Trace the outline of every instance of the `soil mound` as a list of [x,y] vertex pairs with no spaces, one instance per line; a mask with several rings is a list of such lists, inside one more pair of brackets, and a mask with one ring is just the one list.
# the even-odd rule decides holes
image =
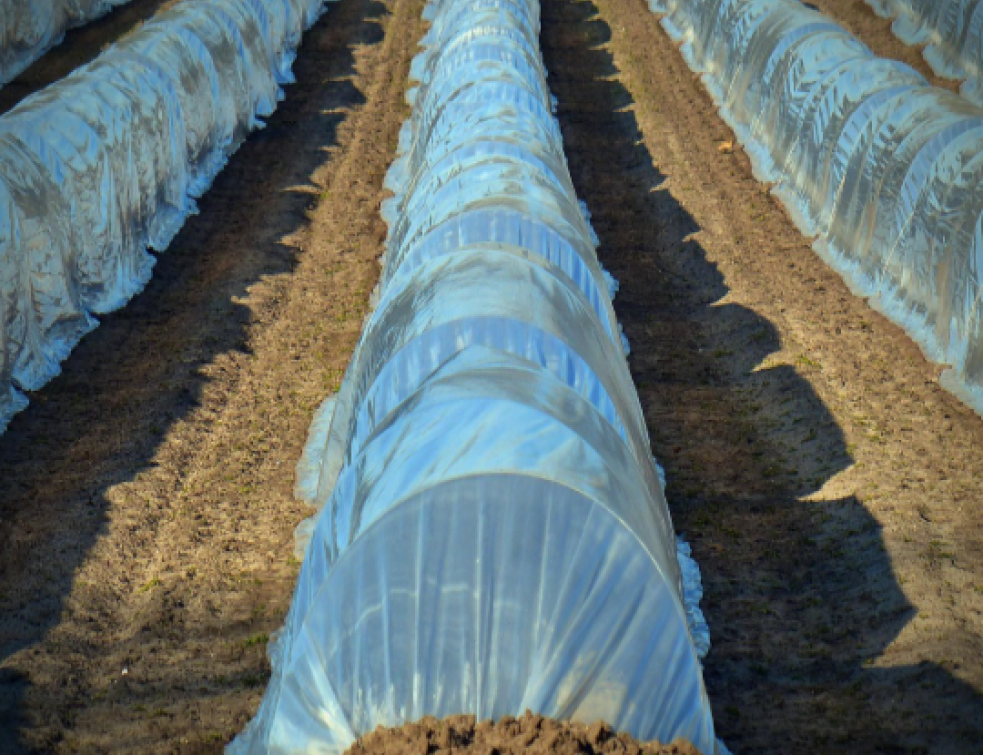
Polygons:
[[435,752],[444,755],[467,753],[477,755],[700,755],[692,744],[679,740],[667,745],[656,742],[639,742],[625,733],[616,733],[605,723],[599,722],[589,726],[554,720],[527,712],[522,718],[505,717],[497,722],[487,721],[477,722],[474,716],[462,715],[440,720],[430,717],[396,728],[380,727],[354,743],[345,755],[430,755]]

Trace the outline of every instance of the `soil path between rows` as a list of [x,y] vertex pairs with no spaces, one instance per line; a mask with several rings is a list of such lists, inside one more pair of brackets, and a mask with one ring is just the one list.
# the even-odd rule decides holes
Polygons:
[[305,37],[295,68],[297,79],[266,129],[253,135],[228,164],[168,252],[160,257],[148,289],[84,340],[65,364],[63,374],[37,394],[0,440],[0,750],[15,752],[218,752],[255,712],[267,679],[266,636],[282,624],[297,574],[292,529],[310,512],[292,498],[294,472],[316,404],[337,386],[360,331],[387,230],[379,216],[383,177],[395,154],[398,130],[408,111],[404,99],[409,64],[422,32],[422,0],[342,0]]
[[[735,752],[976,752],[983,737],[983,513],[983,422],[937,385],[937,373],[903,332],[865,306],[813,253],[749,169],[745,155],[717,148],[734,138],[642,0],[545,0],[543,44],[575,184],[593,212],[604,264],[622,281],[616,308],[632,346],[631,366],[649,421],[655,452],[667,469],[675,523],[692,542],[706,581],[705,605],[714,642],[705,673],[719,731]],[[0,440],[0,739],[7,752],[217,752],[255,711],[268,676],[265,639],[283,621],[296,575],[291,531],[309,512],[292,498],[293,473],[316,402],[337,386],[361,327],[386,230],[378,214],[383,176],[395,153],[408,65],[422,31],[422,0],[342,0],[307,35],[296,68],[299,81],[268,126],[242,147],[156,269],[148,290],[90,335]]]
[[648,420],[654,451],[668,471],[668,497],[677,528],[691,540],[705,579],[705,604],[713,645],[704,671],[719,733],[736,753],[879,752],[978,753],[983,736],[983,453],[983,421],[937,384],[938,372],[903,332],[850,294],[840,278],[819,260],[762,185],[754,181],[745,155],[728,147],[735,137],[718,117],[707,94],[642,0],[544,0],[543,46],[575,186],[593,213],[602,262],[622,283],[615,307],[632,347],[630,364]]

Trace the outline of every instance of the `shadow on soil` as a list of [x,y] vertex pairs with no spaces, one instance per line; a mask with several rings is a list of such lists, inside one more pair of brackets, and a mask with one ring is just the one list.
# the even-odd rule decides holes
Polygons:
[[[84,339],[63,366],[63,374],[31,398],[31,406],[15,418],[0,442],[0,748],[5,754],[29,751],[19,731],[29,723],[23,701],[32,682],[8,663],[15,653],[37,653],[48,632],[57,626],[76,572],[106,527],[107,490],[153,467],[156,449],[170,426],[196,408],[206,381],[199,370],[224,353],[248,353],[249,309],[236,301],[261,277],[291,272],[296,264],[296,249],[281,240],[307,224],[307,211],[317,193],[309,179],[324,162],[348,107],[365,102],[348,78],[354,71],[354,47],[380,43],[384,34],[379,20],[389,11],[376,0],[348,0],[333,5],[306,35],[294,68],[297,80],[265,129],[250,136],[199,203],[200,215],[190,218],[168,251],[159,257],[151,283],[126,308],[102,319],[101,327]],[[59,51],[60,61],[76,57],[71,38]],[[149,15],[161,1],[133,2]],[[184,693],[193,698],[199,685],[187,684]],[[71,730],[70,711],[60,725]],[[70,703],[84,707],[84,698]]]
[[[634,97],[616,78],[618,72],[606,48],[612,33],[593,3],[583,0],[544,0],[542,46],[577,193],[588,203],[602,244],[598,255],[622,286],[614,305],[632,347],[631,368],[647,417],[655,453],[667,470],[668,494],[677,527],[691,540],[705,579],[705,608],[714,645],[706,665],[706,680],[719,734],[735,752],[977,752],[959,721],[983,720],[983,702],[977,692],[934,663],[914,668],[869,668],[915,613],[897,583],[876,522],[856,497],[820,502],[804,500],[852,463],[841,429],[800,371],[810,365],[767,365],[767,357],[781,348],[776,327],[755,312],[737,304],[721,303],[729,288],[693,235],[700,227],[667,189],[630,108]],[[917,721],[902,720],[901,710],[916,711]],[[644,81],[634,94],[645,97]]]

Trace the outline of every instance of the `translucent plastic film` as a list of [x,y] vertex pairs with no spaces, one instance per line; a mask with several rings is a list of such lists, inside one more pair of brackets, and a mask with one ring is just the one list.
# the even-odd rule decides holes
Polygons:
[[412,115],[400,134],[400,154],[386,180],[396,195],[382,210],[390,228],[379,289],[340,391],[319,410],[298,479],[297,493],[319,509],[312,525],[301,529],[309,540],[287,623],[270,648],[274,674],[257,717],[229,748],[232,753],[341,753],[362,733],[422,717],[470,713],[484,719],[531,711],[589,723],[600,718],[643,739],[688,739],[708,755],[715,749],[712,719],[687,614],[675,537],[611,303],[611,285],[597,261],[591,229],[571,185],[538,46],[539,7],[535,0],[444,0],[427,7],[432,26],[412,67]]
[[17,389],[36,390],[60,371],[59,364],[95,322],[91,315],[118,309],[147,284],[155,258],[147,250],[164,251],[200,197],[247,134],[277,107],[302,31],[317,18],[323,0],[198,0],[180,4],[159,14],[84,67],[29,98],[0,119],[0,432],[26,401]]
[[880,16],[895,19],[891,30],[907,44],[924,45],[923,56],[938,75],[962,81],[961,93],[976,103],[983,105],[983,2],[979,0],[865,0]]
[[942,383],[983,414],[983,312],[979,307],[983,253],[983,110],[957,95],[929,86],[921,75],[899,62],[881,59],[831,20],[793,0],[653,0],[652,9],[664,14],[663,27],[680,42],[688,63],[703,75],[706,86],[748,152],[756,175],[772,187],[817,252],[847,280],[853,290],[905,328],[932,360],[949,365]]
[[131,0],[0,0],[0,86],[12,80],[50,49],[60,43],[68,29],[84,25],[106,14],[115,7],[127,4]]

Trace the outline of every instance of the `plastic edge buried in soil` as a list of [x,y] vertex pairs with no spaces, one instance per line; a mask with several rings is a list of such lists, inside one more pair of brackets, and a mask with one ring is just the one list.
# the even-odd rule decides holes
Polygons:
[[945,366],[941,384],[983,415],[983,241],[983,109],[958,95],[930,86],[922,76],[904,64],[876,57],[866,46],[822,14],[792,0],[650,0],[651,9],[662,16],[663,29],[680,45],[685,61],[699,74],[720,112],[748,153],[755,176],[769,185],[818,254],[844,278],[851,290],[906,330],[929,359]]
[[0,119],[0,430],[27,404],[21,390],[36,390],[60,372],[60,364],[80,339],[98,324],[94,316],[118,310],[147,284],[156,259],[148,250],[163,253],[225,163],[253,129],[260,128],[284,96],[280,85],[292,82],[291,66],[302,34],[324,12],[324,0],[202,0],[168,7],[98,56],[95,60],[26,99]]
[[259,711],[228,752],[343,752],[356,737],[381,725],[466,713],[485,719],[531,710],[550,717],[589,723],[601,719],[641,740],[689,739],[704,753],[720,752],[702,679],[701,654],[708,644],[698,604],[699,572],[677,541],[625,356],[628,348],[610,301],[617,284],[596,261],[596,238],[570,180],[539,50],[539,6],[530,0],[455,0],[427,6],[431,27],[410,70],[419,86],[406,96],[414,110],[400,133],[398,154],[385,183],[396,195],[381,208],[390,229],[373,306],[338,393],[319,408],[298,472],[297,493],[317,511],[297,532],[297,550],[305,555],[286,623],[268,649],[274,671]]

